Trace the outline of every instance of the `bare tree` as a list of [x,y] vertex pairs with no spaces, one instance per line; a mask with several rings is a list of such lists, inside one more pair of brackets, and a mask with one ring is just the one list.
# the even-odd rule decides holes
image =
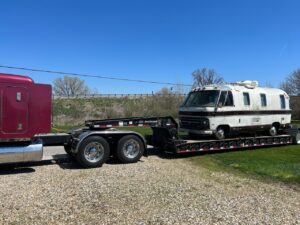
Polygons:
[[284,81],[280,84],[280,88],[287,92],[290,95],[300,95],[300,69],[296,69],[292,74],[287,77],[285,81]]
[[84,81],[76,77],[64,76],[65,77],[55,79],[54,82],[53,89],[54,95],[58,96],[73,97],[79,95],[85,95],[90,93],[90,89],[86,86]]
[[201,87],[206,85],[215,84],[220,84],[224,82],[224,81],[223,77],[219,76],[215,70],[214,69],[202,68],[194,71],[192,74],[194,81],[194,85],[192,86],[199,86]]

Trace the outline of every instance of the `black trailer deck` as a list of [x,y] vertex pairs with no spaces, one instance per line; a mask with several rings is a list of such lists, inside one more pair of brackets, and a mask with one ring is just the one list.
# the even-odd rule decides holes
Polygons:
[[167,130],[163,128],[155,128],[154,126],[153,131],[154,132],[153,136],[149,137],[149,143],[156,147],[166,152],[171,152],[179,154],[197,152],[220,151],[229,150],[246,149],[262,147],[266,147],[282,145],[296,144],[300,144],[300,134],[299,130],[293,132],[293,134],[285,134],[274,136],[258,136],[239,137],[226,139],[222,140],[204,140],[184,139],[176,138],[172,134],[174,131],[169,135]]

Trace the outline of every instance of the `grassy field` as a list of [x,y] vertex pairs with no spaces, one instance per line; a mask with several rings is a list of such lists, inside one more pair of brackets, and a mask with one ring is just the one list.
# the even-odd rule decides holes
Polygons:
[[300,125],[300,120],[294,120],[293,119],[292,124],[295,124]]
[[294,145],[289,146],[277,147],[261,149],[230,152],[222,153],[210,154],[189,158],[192,162],[198,165],[204,166],[210,169],[220,171],[224,171],[236,173],[243,175],[248,175],[262,178],[278,180],[288,183],[295,183],[300,184],[300,146]]

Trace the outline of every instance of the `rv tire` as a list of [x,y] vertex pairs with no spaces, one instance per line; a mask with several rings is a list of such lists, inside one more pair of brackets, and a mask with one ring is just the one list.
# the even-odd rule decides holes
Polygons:
[[274,123],[269,130],[269,135],[272,136],[276,136],[278,133],[278,129],[276,125],[275,127]]
[[216,139],[220,140],[225,139],[225,128],[223,127],[218,127],[214,135],[215,135]]

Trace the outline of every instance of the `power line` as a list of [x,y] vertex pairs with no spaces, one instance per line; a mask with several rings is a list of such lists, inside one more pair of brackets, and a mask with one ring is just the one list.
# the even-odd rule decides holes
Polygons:
[[193,85],[186,84],[182,84],[166,82],[150,81],[145,80],[141,80],[122,78],[106,76],[95,75],[89,74],[82,74],[67,72],[56,71],[52,70],[40,69],[29,68],[12,66],[0,65],[1,68],[12,69],[22,70],[27,71],[36,72],[40,72],[52,74],[68,75],[82,77],[91,77],[101,79],[105,79],[114,80],[131,82],[148,83],[155,84],[172,85],[191,86]]

